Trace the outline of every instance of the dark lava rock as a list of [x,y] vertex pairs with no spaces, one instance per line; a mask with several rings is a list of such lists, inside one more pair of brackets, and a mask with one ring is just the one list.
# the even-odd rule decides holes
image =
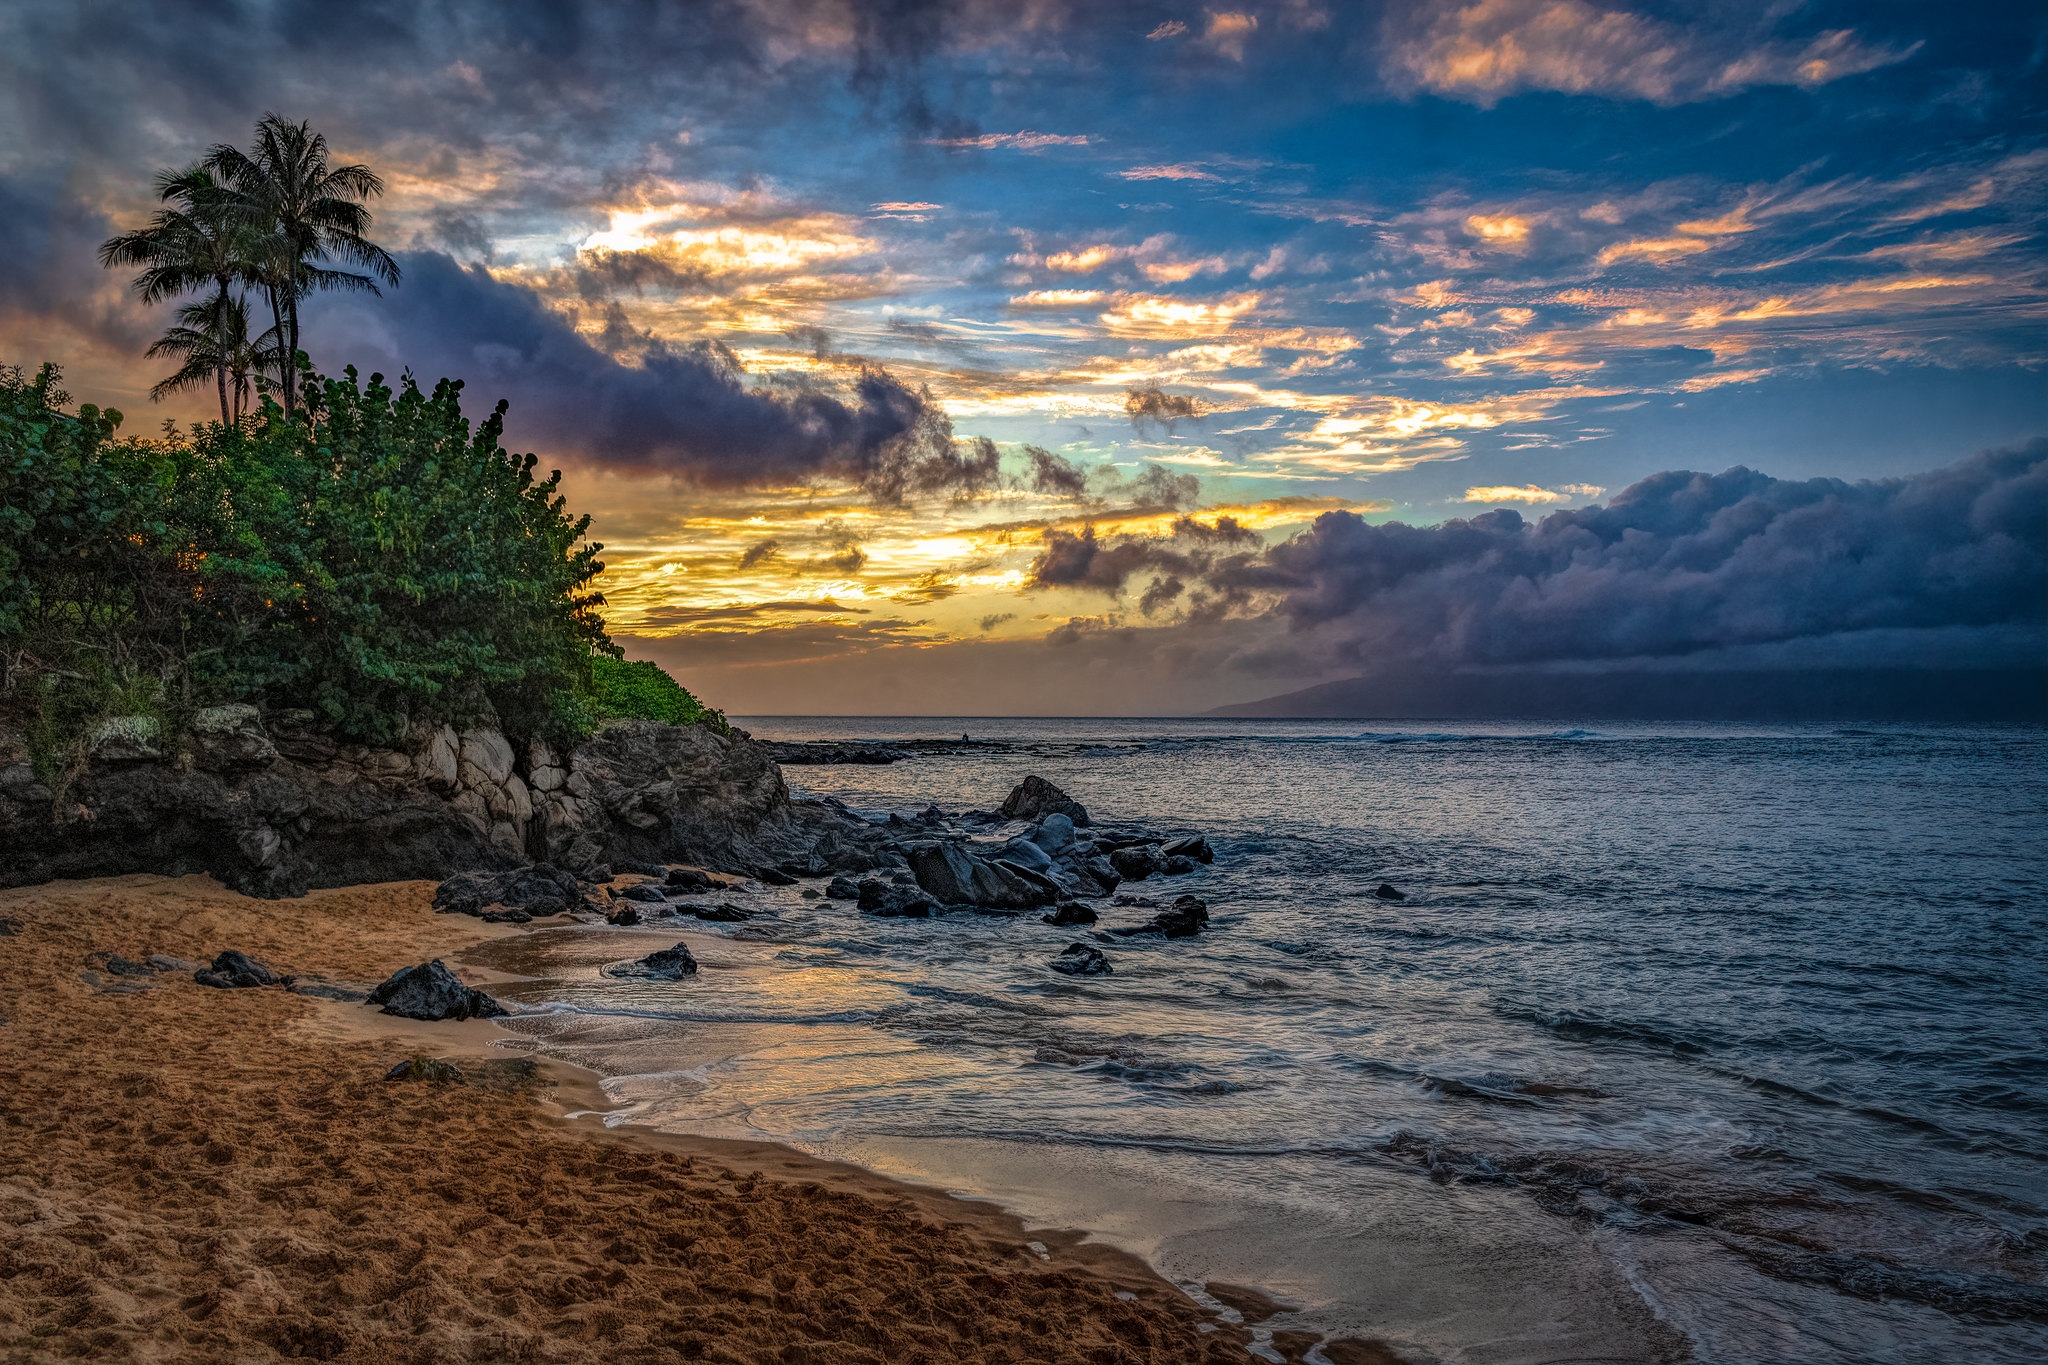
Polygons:
[[1100,950],[1090,945],[1075,943],[1068,946],[1061,955],[1049,964],[1051,969],[1068,975],[1083,976],[1107,975],[1113,972],[1112,964]]
[[1074,901],[1059,904],[1053,914],[1041,917],[1044,923],[1061,927],[1096,923],[1098,919],[1097,913],[1087,905]]
[[1114,899],[1112,904],[1119,907],[1157,908],[1160,903],[1148,897],[1126,894],[1119,894]]
[[1066,815],[1076,827],[1088,827],[1091,823],[1084,807],[1048,781],[1032,774],[1011,791],[997,813],[1004,818],[1036,821],[1054,813]]
[[608,864],[595,864],[585,868],[577,874],[578,880],[584,883],[601,884],[609,882],[613,876],[613,870]]
[[444,1060],[416,1056],[398,1064],[386,1074],[385,1081],[406,1081],[415,1080],[439,1083],[461,1083],[463,1076],[459,1069]]
[[199,984],[219,988],[247,988],[289,984],[291,978],[238,951],[226,950],[217,955],[210,967],[195,971],[194,978]]
[[1127,937],[1156,934],[1170,939],[1196,936],[1206,927],[1209,917],[1206,903],[1191,895],[1183,895],[1175,900],[1170,908],[1160,911],[1147,924],[1113,929],[1108,931],[1118,936]]
[[914,886],[904,887],[869,878],[860,884],[858,906],[862,913],[883,917],[927,918],[940,907]]
[[1186,856],[1174,855],[1166,857],[1160,862],[1158,870],[1161,875],[1168,876],[1186,875],[1196,870],[1197,863]]
[[796,884],[798,878],[778,868],[769,866],[761,866],[754,869],[754,876],[764,884],[771,886],[784,886]]
[[825,895],[828,899],[858,901],[860,895],[859,886],[849,878],[842,875],[833,878],[826,888]]
[[640,884],[626,888],[618,893],[620,899],[658,905],[666,903],[666,896],[660,887],[649,884]]
[[617,927],[629,927],[638,925],[640,921],[640,914],[637,907],[629,904],[621,907],[607,917],[607,923]]
[[1142,881],[1160,869],[1157,847],[1139,845],[1115,849],[1109,855],[1109,862],[1119,876],[1125,881]]
[[1185,857],[1203,864],[1211,864],[1215,854],[1204,836],[1191,836],[1165,843],[1160,851],[1167,857]]
[[199,965],[171,955],[157,953],[148,955],[144,963],[157,973],[191,972],[197,970]]
[[612,869],[616,875],[641,875],[656,878],[665,878],[669,870],[665,865],[655,863],[630,860],[613,860]]
[[464,985],[438,958],[429,962],[401,969],[369,993],[368,1002],[380,1006],[383,1014],[428,1021],[457,1020],[503,1016],[508,1012],[488,994]]
[[691,903],[677,905],[673,907],[678,914],[688,914],[701,921],[727,923],[744,922],[751,918],[751,913],[729,903],[721,903],[715,906]]
[[1383,882],[1373,892],[1374,896],[1383,900],[1406,900],[1406,894],[1389,884]]
[[656,952],[638,960],[638,965],[652,975],[670,980],[677,980],[698,973],[699,964],[685,944],[679,943],[672,947]]
[[1124,880],[1106,856],[1097,855],[1086,859],[1081,863],[1082,869],[1107,892],[1112,891]]
[[469,872],[447,879],[437,887],[433,904],[440,913],[457,913],[481,916],[490,905],[526,912],[528,918],[563,913],[584,903],[582,884],[575,876],[544,862],[501,872]]
[[1057,896],[1057,885],[1043,875],[1006,860],[986,860],[972,855],[964,846],[946,841],[913,844],[905,851],[913,875],[920,889],[942,904],[962,905],[1011,910],[1028,909],[1052,904]]
[[713,885],[709,876],[700,870],[689,868],[677,868],[669,871],[666,876],[665,885],[672,890],[697,891],[709,891]]
[[91,960],[102,969],[115,976],[142,977],[151,977],[155,975],[153,969],[143,963],[135,962],[112,952],[93,954]]
[[517,909],[502,908],[486,911],[479,918],[485,923],[503,923],[522,924],[531,922],[534,917],[525,911]]

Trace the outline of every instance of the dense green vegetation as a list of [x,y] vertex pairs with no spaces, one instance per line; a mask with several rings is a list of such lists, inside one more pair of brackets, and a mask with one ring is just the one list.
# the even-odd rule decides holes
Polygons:
[[[399,743],[416,724],[497,724],[513,734],[571,741],[609,718],[726,725],[653,664],[624,663],[598,615],[598,551],[558,494],[559,474],[536,478],[534,456],[509,454],[501,444],[505,403],[474,426],[460,411],[461,382],[444,380],[427,393],[412,382],[321,378],[298,347],[300,302],[315,291],[397,284],[398,264],[367,237],[380,180],[364,165],[330,165],[325,141],[307,125],[267,115],[249,152],[218,144],[198,164],[157,177],[160,212],[101,247],[104,265],[135,269],[134,290],[146,304],[197,295],[148,354],[183,359],[151,396],[212,387],[221,420],[158,439],[121,439],[122,414],[86,404],[71,412],[52,365],[33,376],[0,367],[0,724],[24,731],[46,769],[76,762],[92,729],[113,717],[140,717],[168,736],[197,708],[234,700],[309,713],[325,729],[362,743]],[[251,337],[251,303],[266,303],[271,327]]]
[[311,378],[293,419],[268,400],[256,418],[153,440],[120,439],[121,414],[84,405],[71,412],[53,366],[34,376],[0,370],[0,717],[28,732],[39,751],[55,753],[110,715],[152,715],[169,731],[197,707],[233,700],[307,711],[338,734],[366,742],[399,742],[414,723],[497,723],[514,733],[572,740],[613,716],[724,724],[652,664],[624,664],[605,632],[592,579],[602,569],[584,519],[567,514],[555,475],[536,478],[534,456],[509,454],[500,443],[505,405],[474,426],[460,411],[461,384],[444,380],[429,394],[412,383]]

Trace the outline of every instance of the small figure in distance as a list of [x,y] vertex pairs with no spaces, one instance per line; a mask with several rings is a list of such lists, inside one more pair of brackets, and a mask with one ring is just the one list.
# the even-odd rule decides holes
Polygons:
[[971,742],[968,734],[964,733],[963,732],[962,739],[963,742]]

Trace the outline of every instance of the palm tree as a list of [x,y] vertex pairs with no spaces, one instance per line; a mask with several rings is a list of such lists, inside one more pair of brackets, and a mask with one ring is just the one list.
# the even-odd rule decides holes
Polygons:
[[[323,289],[344,289],[378,293],[377,280],[396,285],[401,273],[393,257],[365,237],[372,216],[362,201],[383,193],[383,181],[363,164],[329,165],[327,141],[304,122],[292,123],[269,113],[257,125],[253,154],[221,143],[210,150],[204,164],[228,189],[227,198],[245,222],[262,232],[263,241],[252,257],[259,283],[269,301],[282,356],[281,391],[287,417],[294,409],[300,335],[299,302],[305,295]],[[331,259],[362,270],[337,269],[321,264]]]
[[281,361],[274,328],[253,339],[249,336],[247,312],[243,298],[222,293],[179,309],[179,322],[147,350],[147,356],[184,356],[183,367],[151,388],[151,399],[160,401],[172,393],[214,381],[221,387],[223,424],[238,424],[247,410],[252,375],[277,368]]
[[[156,182],[159,200],[175,206],[158,211],[145,227],[108,239],[99,249],[99,260],[105,267],[139,266],[133,288],[144,303],[153,304],[182,293],[212,288],[212,298],[184,310],[182,328],[175,328],[147,354],[198,354],[181,343],[165,346],[179,332],[210,325],[199,316],[225,318],[230,310],[240,312],[239,289],[254,278],[254,263],[262,238],[231,202],[227,190],[203,164],[177,172],[160,172]],[[230,370],[223,362],[204,372],[156,386],[164,392],[192,386],[210,374],[217,388],[224,423],[231,421]]]

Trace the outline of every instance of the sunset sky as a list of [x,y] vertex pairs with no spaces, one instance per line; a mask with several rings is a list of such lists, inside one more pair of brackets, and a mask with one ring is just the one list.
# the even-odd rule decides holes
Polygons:
[[[614,634],[732,713],[1170,713],[1251,699],[1399,662],[1452,666],[1659,659],[1839,661],[2025,657],[2041,634],[2039,603],[2020,601],[2039,545],[1997,518],[2040,483],[2040,454],[1838,498],[1871,547],[1805,601],[1819,530],[1815,479],[1900,480],[2043,437],[2048,20],[2040,6],[1531,0],[1363,5],[842,4],[738,0],[721,4],[10,4],[0,16],[0,363],[62,362],[73,393],[124,409],[131,432],[204,416],[201,404],[151,405],[143,349],[166,322],[92,262],[97,243],[148,214],[151,173],[234,140],[268,109],[309,121],[387,181],[374,236],[398,253],[406,280],[383,298],[324,295],[307,308],[314,364],[464,378],[473,415],[510,399],[508,443],[564,468],[571,505],[594,514]],[[1565,549],[1502,577],[1496,559],[1540,552],[1543,516],[1601,505],[1653,474],[1739,467],[1770,477],[1712,497],[1784,518],[1707,566],[1694,561],[1752,512],[1629,533],[1665,537],[1655,591],[1612,586],[1647,566]],[[1396,535],[1505,507],[1520,515],[1466,524],[1494,550],[1458,550],[1464,530]],[[1629,505],[1682,508],[1707,485],[1665,482]],[[1510,646],[1502,621],[1566,620]],[[1390,568],[1412,542],[1436,578]],[[1946,576],[1939,601],[1909,580]]]

